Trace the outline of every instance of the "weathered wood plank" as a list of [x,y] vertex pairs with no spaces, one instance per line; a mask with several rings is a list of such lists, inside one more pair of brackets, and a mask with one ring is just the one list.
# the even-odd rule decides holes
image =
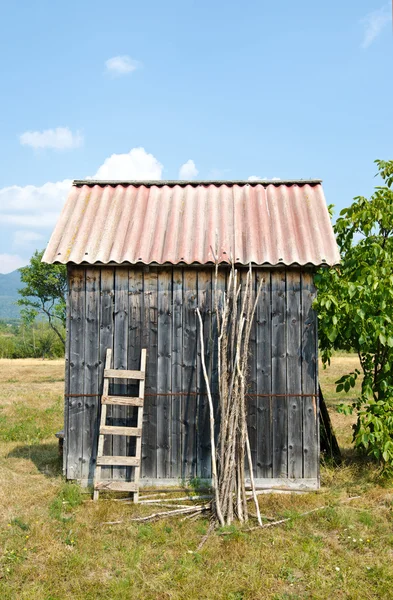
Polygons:
[[183,306],[183,392],[190,394],[184,398],[183,446],[182,459],[182,479],[195,478],[196,472],[196,397],[189,392],[196,393],[196,365],[197,341],[196,316],[195,312],[197,305],[197,275],[195,269],[185,269],[183,279],[184,283]]
[[69,403],[70,399],[68,395],[70,392],[70,353],[71,331],[70,298],[70,282],[72,270],[71,266],[67,264],[67,289],[66,312],[66,335],[65,358],[65,380],[64,393],[65,393],[64,400],[64,426],[63,433],[64,431],[63,452],[63,476],[68,478],[68,464],[69,426]]
[[87,268],[85,274],[85,291],[86,295],[85,302],[85,319],[84,352],[85,356],[84,367],[84,377],[85,381],[84,392],[88,394],[96,393],[97,397],[85,397],[83,402],[84,418],[82,439],[83,455],[81,474],[82,479],[87,480],[91,480],[94,475],[95,463],[97,447],[98,425],[98,418],[100,406],[100,382],[98,376],[99,368],[99,347],[97,343],[97,339],[99,330],[100,276],[100,271],[96,268]]
[[172,404],[171,435],[171,478],[181,478],[182,474],[181,464],[182,446],[183,398],[175,394],[182,392],[183,348],[183,270],[180,268],[174,268],[172,276],[172,359],[171,363],[172,371],[171,375],[172,391],[175,395],[171,398]]
[[[202,479],[207,479],[211,477],[211,453],[210,430],[210,420],[207,390],[202,369],[199,325],[197,322],[197,390],[200,394],[196,408],[197,412],[197,476]],[[211,341],[212,329],[212,272],[211,268],[199,270],[197,283],[198,295],[197,303],[200,310],[203,323],[203,335],[205,351],[205,362],[209,381],[211,386],[212,374],[212,345]]]
[[[248,430],[253,468],[254,477],[257,477],[257,464],[258,460],[257,453],[258,440],[257,421],[257,410],[258,402],[256,397],[248,397],[246,403]],[[250,336],[249,345],[249,367],[247,381],[247,390],[249,394],[257,394],[257,341],[256,337],[257,323],[257,315],[255,314]],[[252,276],[252,300],[254,303],[259,283],[258,270],[254,268]],[[248,476],[249,470],[247,460],[246,463],[246,476]],[[242,285],[245,278],[243,272],[242,277]]]
[[139,428],[123,426],[110,426],[109,425],[100,427],[100,434],[118,436],[141,436],[142,430]]
[[285,319],[286,315],[285,311],[286,297],[286,284],[285,271],[280,271],[272,272],[271,276],[272,286],[272,377],[273,435],[273,477],[286,477],[288,466],[288,431],[287,398],[274,396],[274,394],[286,394],[286,324]]
[[[115,368],[109,369],[104,371],[104,376],[109,378],[118,379],[126,379],[141,380],[145,378],[145,375],[139,371],[133,370],[129,370],[121,368]],[[124,316],[123,319],[124,321]],[[117,336],[116,339],[117,341]]]
[[117,405],[133,407],[138,407],[143,406],[144,402],[143,398],[136,397],[118,396],[102,396],[102,404],[111,405]]
[[[100,385],[103,386],[104,367],[106,359],[106,352],[108,348],[113,349],[113,324],[114,302],[114,268],[101,268],[101,292],[100,315],[100,335],[99,339],[100,353],[99,376]],[[103,451],[105,455],[109,455],[113,454],[112,449],[112,438],[107,437],[104,442],[104,446]],[[102,467],[102,478],[107,479],[112,477],[112,468]],[[110,411],[108,411],[108,420],[111,415]]]
[[[129,269],[129,324],[128,347],[128,370],[140,370],[140,366],[142,342],[142,316],[143,294],[143,273],[141,267],[133,267]],[[140,380],[130,380],[128,386],[129,394],[137,397]],[[135,455],[136,451],[136,440],[132,438],[128,438],[127,454],[131,456]],[[138,417],[138,409],[130,409],[130,425],[136,425]]]
[[[301,318],[301,285],[300,274],[298,270],[288,270],[286,275],[287,279],[287,302],[287,383],[287,390],[288,394],[302,393],[301,370],[302,370],[301,357],[301,347],[302,343],[301,334],[302,319]],[[303,430],[302,399],[300,395],[288,398],[287,404],[288,408],[288,477],[293,478],[301,478],[303,470],[303,438]]]
[[143,312],[142,347],[147,348],[146,389],[146,396],[144,406],[144,428],[145,434],[142,441],[142,472],[144,477],[156,479],[157,475],[157,461],[156,457],[157,443],[157,398],[153,395],[157,393],[157,278],[157,269],[152,267],[146,267],[144,273]]
[[303,394],[314,394],[314,396],[304,397],[303,402],[303,478],[319,478],[319,410],[317,394],[318,390],[317,371],[317,343],[316,316],[312,306],[316,293],[312,273],[303,270],[302,277],[302,309],[303,317],[302,372]]
[[[84,348],[85,304],[85,272],[83,268],[79,267],[75,267],[72,271],[70,282],[70,295],[69,299],[70,307],[70,377],[69,384],[70,394],[84,394]],[[69,479],[79,479],[82,475],[83,445],[82,439],[84,412],[84,404],[82,396],[81,397],[69,398],[68,421],[68,471],[67,475]]]
[[118,480],[119,481],[114,481],[108,480],[110,481],[101,481],[96,483],[94,487],[95,490],[104,491],[108,490],[109,491],[121,491],[138,492],[138,487],[137,483]]
[[127,456],[104,456],[97,458],[97,465],[105,465],[109,466],[113,465],[122,466],[127,466],[131,467],[135,466],[139,466],[140,462],[139,458]]
[[[172,314],[171,308],[172,298],[172,273],[170,268],[162,268],[158,275],[158,335],[157,388],[158,393],[168,394],[171,390],[171,356]],[[171,469],[170,438],[171,402],[171,397],[166,395],[158,398],[157,403],[157,478],[169,478]]]
[[[256,338],[256,368],[257,390],[257,394],[270,394],[272,390],[271,359],[272,313],[271,312],[271,274],[269,270],[258,269],[256,275],[258,285],[261,278],[265,279],[258,304],[255,318]],[[272,449],[272,399],[269,397],[261,397],[257,399],[257,431],[258,435],[257,444],[257,478],[267,478],[272,477],[272,466],[273,462]]]
[[[229,268],[227,267],[219,267],[217,275],[217,282],[215,270],[212,273],[212,344],[211,343],[212,349],[211,357],[212,365],[212,386],[213,402],[216,411],[218,404],[218,393],[219,389],[218,378],[218,334],[216,308],[216,298],[219,309],[223,307],[224,296],[226,288],[227,276]],[[216,442],[218,441],[219,427],[219,419],[216,419],[215,426],[215,434]]]

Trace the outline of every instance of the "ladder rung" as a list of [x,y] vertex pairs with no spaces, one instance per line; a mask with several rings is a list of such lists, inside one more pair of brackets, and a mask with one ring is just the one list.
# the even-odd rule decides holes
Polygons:
[[101,457],[97,457],[96,464],[100,466],[110,466],[114,465],[123,466],[140,466],[140,459],[136,457],[124,456],[103,456]]
[[132,370],[110,369],[104,369],[104,377],[109,378],[126,379],[145,380],[145,373],[141,371]]
[[143,406],[144,399],[139,397],[114,396],[102,396],[102,404],[113,405],[135,406],[139,407]]
[[95,490],[105,491],[106,490],[119,491],[123,491],[138,492],[138,484],[134,482],[118,481],[100,481],[95,484],[94,487]]
[[101,426],[100,429],[100,434],[113,435],[130,436],[137,437],[141,437],[142,433],[142,429],[140,428],[131,427],[109,426]]

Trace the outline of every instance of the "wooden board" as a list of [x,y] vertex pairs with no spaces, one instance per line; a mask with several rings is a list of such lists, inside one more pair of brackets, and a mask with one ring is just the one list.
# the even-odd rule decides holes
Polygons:
[[171,397],[167,394],[171,392],[171,360],[172,312],[171,308],[172,300],[172,270],[168,268],[160,269],[158,276],[158,302],[157,306],[158,310],[157,346],[158,350],[157,365],[157,392],[164,395],[158,397],[157,402],[157,478],[170,478],[170,441]]
[[102,491],[121,491],[138,492],[138,486],[135,482],[119,481],[113,481],[107,480],[109,481],[101,481],[94,485],[94,489]]
[[119,405],[123,406],[136,407],[143,406],[144,400],[145,399],[137,397],[117,396],[102,396],[102,404],[113,405]]
[[[207,479],[211,477],[211,453],[210,430],[210,418],[206,384],[204,379],[201,360],[201,349],[200,342],[199,319],[197,325],[197,392],[201,392],[197,400],[196,411],[197,409],[197,427],[196,431],[197,439],[197,477],[203,479]],[[212,333],[211,329],[212,325],[212,274],[210,270],[202,270],[198,272],[198,281],[197,285],[198,291],[198,306],[200,310],[203,323],[203,336],[205,352],[204,357],[209,380],[211,383],[212,377],[212,342],[211,337]]]
[[182,464],[182,478],[187,479],[194,478],[196,474],[196,379],[197,353],[197,340],[196,317],[195,310],[197,306],[197,274],[195,269],[185,269],[184,274],[183,317],[183,392],[188,394],[183,400],[184,404],[183,439]]
[[305,396],[303,402],[303,477],[308,478],[319,477],[319,411],[318,400],[316,395],[318,390],[317,375],[317,345],[316,316],[312,306],[315,296],[315,288],[313,282],[313,278],[310,272],[304,271],[302,274],[302,311],[303,317],[302,372],[303,394],[314,394],[314,396]]
[[[70,363],[69,394],[84,394],[84,352],[85,348],[84,341],[85,301],[85,270],[81,268],[75,268],[70,279],[69,301],[70,309]],[[67,478],[72,479],[82,478],[82,461],[87,460],[83,455],[83,444],[82,440],[84,412],[84,397],[70,397],[68,405],[68,447]]]
[[[101,268],[101,285],[100,322],[99,345],[100,350],[99,373],[100,386],[102,391],[106,353],[108,348],[113,349],[113,324],[114,302],[114,268]],[[113,454],[112,449],[112,439],[107,437],[104,442],[103,454],[108,455]],[[112,469],[107,467],[102,467],[102,479],[112,478]]]
[[100,429],[100,433],[105,435],[120,436],[141,436],[142,431],[140,428],[121,426],[101,426]]
[[[271,303],[271,274],[269,270],[259,270],[257,276],[257,282],[261,276],[265,281],[260,296],[256,313],[255,321],[257,353],[256,360],[256,370],[257,394],[270,394],[272,390],[271,363],[271,346],[272,326]],[[272,477],[272,467],[273,463],[272,450],[272,400],[270,396],[257,397],[257,478],[267,478]],[[251,449],[253,453],[252,445]]]
[[109,378],[118,379],[122,379],[141,380],[145,378],[145,375],[139,371],[122,369],[116,369],[109,369],[104,371],[104,376]]
[[[128,370],[139,370],[140,366],[142,342],[142,315],[143,293],[143,276],[142,269],[134,267],[129,269],[129,320],[128,343]],[[129,395],[138,396],[139,380],[128,382]],[[128,438],[127,454],[131,456],[135,455],[136,449],[136,439]],[[138,408],[129,409],[130,425],[137,426],[137,416]]]
[[288,468],[288,446],[287,448],[288,431],[287,398],[280,396],[274,396],[274,394],[287,394],[286,381],[286,354],[287,350],[286,341],[286,311],[285,307],[286,301],[286,284],[285,271],[278,271],[271,274],[272,292],[272,395],[273,435],[273,477],[286,477]]
[[[301,394],[302,388],[302,363],[301,358],[302,350],[301,346],[302,342],[301,329],[302,325],[301,312],[301,279],[299,271],[287,271],[287,290],[286,294],[287,314],[287,390],[288,394]],[[302,477],[303,470],[302,466],[303,440],[303,400],[301,396],[289,396],[287,401],[288,411],[288,477],[295,479]]]
[[127,456],[103,456],[98,458],[97,459],[97,465],[105,465],[132,466],[140,466],[140,459],[135,457]]
[[[257,406],[258,404],[256,396],[250,396],[246,401],[248,432],[250,443],[254,477],[257,477],[257,464],[258,460],[257,455],[258,440],[257,421]],[[251,331],[249,343],[249,361],[248,384],[248,392],[251,394],[257,394],[257,345],[256,332],[257,328],[256,324],[257,316],[255,315],[254,325]],[[254,302],[259,284],[259,278],[255,272],[253,272],[252,281],[252,297]],[[246,476],[248,476],[249,470],[248,463],[246,459]],[[242,279],[243,282],[246,271],[243,272]]]
[[98,369],[99,363],[99,346],[96,341],[99,328],[100,280],[100,270],[96,268],[87,268],[85,276],[85,291],[86,295],[85,302],[84,341],[84,389],[88,394],[96,393],[97,397],[87,397],[83,399],[83,409],[84,415],[82,437],[82,448],[83,456],[81,472],[82,479],[92,479],[94,475],[95,463],[97,449],[98,419],[100,408],[100,385]]
[[174,268],[172,279],[172,332],[171,379],[173,396],[172,401],[171,440],[171,478],[182,478],[182,453],[183,407],[184,399],[176,394],[182,392],[183,360],[183,272],[182,268]]
[[142,347],[148,348],[147,359],[147,367],[146,394],[144,406],[144,417],[143,428],[145,433],[142,442],[142,476],[155,479],[157,474],[157,398],[155,395],[157,392],[157,354],[158,350],[157,345],[157,268],[150,267],[146,267],[144,271],[143,312],[142,339]]

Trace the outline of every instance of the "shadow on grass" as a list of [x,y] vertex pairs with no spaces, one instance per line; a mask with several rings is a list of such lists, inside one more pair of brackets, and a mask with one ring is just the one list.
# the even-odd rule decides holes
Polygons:
[[13,458],[31,460],[42,474],[48,477],[57,477],[62,474],[62,459],[59,455],[58,444],[55,442],[51,443],[37,443],[21,445],[16,447],[10,452],[8,453],[7,458]]

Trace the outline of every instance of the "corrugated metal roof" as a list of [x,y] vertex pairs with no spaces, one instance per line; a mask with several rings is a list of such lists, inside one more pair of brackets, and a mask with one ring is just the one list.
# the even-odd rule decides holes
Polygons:
[[103,264],[112,263],[179,264],[230,262],[232,258],[239,264],[330,265],[337,264],[340,259],[320,181],[286,181],[269,181],[206,182],[165,182],[161,181],[141,182],[115,182],[75,181],[43,258],[43,262]]

